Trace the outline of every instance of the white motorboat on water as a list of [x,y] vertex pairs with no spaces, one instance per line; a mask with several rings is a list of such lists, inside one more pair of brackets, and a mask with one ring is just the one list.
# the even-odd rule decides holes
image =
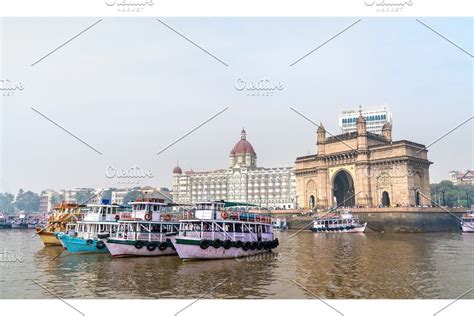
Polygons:
[[180,222],[179,235],[174,239],[173,243],[180,258],[184,260],[191,259],[218,259],[244,257],[269,252],[280,244],[278,240],[274,238],[271,221],[271,217],[247,212],[229,211],[225,209],[235,203],[222,201],[210,201],[197,203],[194,212],[194,219],[182,220]]
[[467,232],[472,233],[474,232],[474,210],[469,210],[462,216],[461,221],[461,228],[463,232]]
[[335,212],[331,211],[321,216],[316,217],[313,222],[312,231],[318,233],[363,233],[368,223],[360,223],[359,219],[355,216],[351,212],[346,210]]
[[174,214],[170,213],[170,207],[162,199],[150,198],[142,198],[130,203],[132,206],[132,211],[118,221],[119,225],[116,231],[109,236],[105,241],[107,247],[112,256],[116,257],[133,256],[152,256],[175,255],[177,254],[172,241],[178,232],[179,223]]
[[272,218],[272,226],[274,230],[283,230],[288,229],[288,227],[287,223],[286,218],[282,217],[284,218]]

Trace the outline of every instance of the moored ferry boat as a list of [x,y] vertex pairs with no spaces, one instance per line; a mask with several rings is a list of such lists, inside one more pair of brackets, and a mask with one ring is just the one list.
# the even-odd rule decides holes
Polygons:
[[104,240],[112,234],[116,232],[118,225],[118,221],[120,218],[120,213],[128,211],[124,207],[117,205],[111,205],[107,202],[103,200],[103,204],[88,204],[84,214],[84,218],[69,226],[66,232],[61,232],[56,235],[63,247],[70,253],[108,253]]
[[45,246],[61,246],[61,242],[59,240],[56,236],[56,234],[61,232],[65,232],[68,224],[74,223],[81,218],[81,205],[74,203],[67,203],[63,202],[53,207],[52,212],[47,221],[46,226],[42,227],[36,226],[36,231]]
[[334,232],[349,233],[363,233],[368,223],[360,223],[359,219],[349,211],[345,210],[337,213],[331,212],[319,217],[316,217],[313,222],[313,226],[311,230],[317,233],[330,233]]
[[469,210],[462,216],[461,221],[461,228],[463,232],[465,232],[474,233],[474,210]]
[[0,214],[0,229],[9,229],[11,228],[11,224],[8,220],[8,216],[6,213],[5,215],[1,213]]
[[122,216],[118,222],[119,224],[115,232],[105,240],[105,244],[112,256],[116,257],[133,256],[152,256],[175,255],[177,254],[172,241],[178,232],[179,223],[169,211],[169,205],[165,203],[163,199],[149,198],[142,198],[130,203],[132,207],[131,213],[127,213]]
[[184,260],[191,259],[212,259],[233,258],[249,256],[271,251],[279,245],[278,239],[274,238],[271,221],[270,217],[252,213],[236,211],[232,212],[225,210],[226,202],[222,201],[205,202],[197,203],[193,219],[180,220],[179,235],[175,238],[173,243],[180,258]]

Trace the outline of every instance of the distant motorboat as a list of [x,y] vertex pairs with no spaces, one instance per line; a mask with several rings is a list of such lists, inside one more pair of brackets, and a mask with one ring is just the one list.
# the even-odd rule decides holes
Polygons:
[[462,216],[461,223],[461,228],[463,232],[472,233],[474,232],[474,210],[469,210]]
[[273,218],[272,221],[272,226],[274,230],[283,230],[288,229],[288,227],[287,223],[286,218],[282,217],[284,218]]
[[314,232],[319,233],[363,233],[368,223],[360,223],[359,219],[355,216],[351,212],[346,210],[335,212],[331,211],[321,216],[315,218],[313,222],[313,226],[311,230]]

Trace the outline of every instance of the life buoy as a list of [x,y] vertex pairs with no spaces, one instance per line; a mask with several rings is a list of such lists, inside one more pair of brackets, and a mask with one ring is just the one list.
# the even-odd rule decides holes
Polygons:
[[220,216],[221,214],[221,218],[225,220],[226,219],[228,218],[228,213],[225,211],[221,211]]
[[204,250],[208,248],[210,244],[208,240],[204,239],[200,241],[200,248]]
[[145,220],[149,221],[153,218],[152,217],[150,213],[146,213],[144,217],[145,219]]
[[135,248],[137,249],[141,249],[144,245],[145,244],[141,241],[137,241],[135,244]]
[[99,249],[104,249],[106,246],[104,242],[102,241],[98,241],[96,244],[96,248]]
[[171,215],[170,214],[166,214],[164,217],[165,222],[166,221],[170,221],[171,219]]
[[120,217],[117,213],[117,215],[115,215],[115,219],[117,222],[120,218]]

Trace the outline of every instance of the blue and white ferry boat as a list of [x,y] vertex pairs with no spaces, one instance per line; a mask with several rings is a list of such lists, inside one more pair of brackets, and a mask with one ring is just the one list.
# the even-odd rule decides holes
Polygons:
[[57,233],[57,237],[60,241],[63,247],[70,253],[109,253],[104,241],[102,240],[115,233],[118,227],[118,221],[124,213],[129,212],[126,207],[114,204],[110,205],[107,200],[103,200],[102,204],[89,204],[85,210],[83,219],[70,226],[66,232]]

